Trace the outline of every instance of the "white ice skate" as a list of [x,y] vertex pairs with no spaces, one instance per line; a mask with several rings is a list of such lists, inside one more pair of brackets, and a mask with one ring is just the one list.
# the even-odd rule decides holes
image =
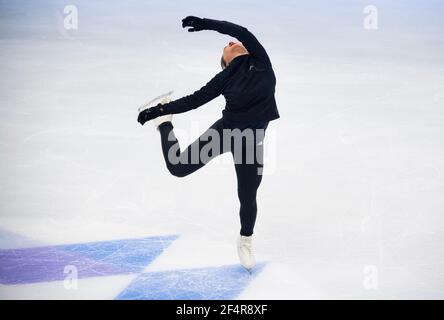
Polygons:
[[142,111],[158,104],[165,100],[167,102],[163,102],[163,104],[170,101],[170,98],[174,91],[170,91],[168,92],[156,97],[142,105],[138,108],[138,112],[140,113]]
[[239,237],[237,243],[237,249],[239,258],[241,265],[249,271],[254,267],[256,263],[252,248],[252,236],[245,236],[239,235]]
[[[140,112],[150,107],[157,105],[158,103],[163,104],[169,103],[172,99],[170,98],[174,91],[170,91],[168,92],[157,97],[156,97],[148,102],[139,107],[138,110]],[[165,122],[171,122],[172,120],[172,116],[173,115],[170,114],[162,116],[153,119],[154,124],[158,130],[159,125],[160,125]]]
[[166,115],[160,116],[154,119],[153,120],[154,123],[157,129],[159,129],[159,127],[162,123],[167,122],[171,122],[172,120],[172,114],[170,114]]

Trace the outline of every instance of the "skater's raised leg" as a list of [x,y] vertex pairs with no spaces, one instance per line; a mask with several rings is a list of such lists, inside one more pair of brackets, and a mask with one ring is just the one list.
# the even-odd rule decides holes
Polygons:
[[162,150],[166,165],[171,174],[178,177],[184,177],[198,170],[215,157],[227,151],[223,150],[222,136],[223,124],[221,119],[217,121],[209,128],[197,139],[183,151],[180,150],[179,142],[175,136],[172,123],[167,121],[159,125],[158,129],[160,130]]

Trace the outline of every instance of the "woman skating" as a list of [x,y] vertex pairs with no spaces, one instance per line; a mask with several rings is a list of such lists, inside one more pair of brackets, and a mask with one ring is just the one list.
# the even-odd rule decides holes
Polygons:
[[[264,48],[248,29],[230,22],[189,16],[182,20],[182,27],[190,27],[187,31],[192,32],[204,30],[213,30],[236,38],[241,42],[230,42],[224,47],[221,62],[222,71],[217,74],[202,88],[185,97],[149,108],[141,112],[138,117],[138,122],[142,124],[150,120],[154,121],[160,133],[162,149],[168,170],[175,176],[183,177],[196,171],[215,157],[226,152],[233,153],[238,186],[238,195],[240,202],[240,216],[241,228],[237,246],[240,262],[246,269],[254,268],[255,260],[252,249],[252,236],[257,213],[256,194],[262,179],[263,155],[263,139],[269,121],[279,118],[274,94],[276,81],[271,62]],[[226,105],[221,118],[182,152],[173,131],[172,114],[182,113],[196,108],[212,100],[221,94],[225,97]]]

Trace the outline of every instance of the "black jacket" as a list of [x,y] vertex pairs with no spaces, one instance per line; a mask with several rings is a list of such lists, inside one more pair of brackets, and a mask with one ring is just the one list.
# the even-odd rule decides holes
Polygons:
[[221,94],[226,98],[226,105],[223,111],[223,118],[230,121],[243,122],[269,121],[279,118],[275,97],[275,88],[276,80],[271,62],[265,50],[253,34],[246,28],[230,22],[210,19],[203,19],[204,25],[204,30],[213,30],[235,37],[242,43],[249,53],[235,57],[226,68],[217,74],[204,86],[192,94],[173,101],[163,106],[164,114],[171,114],[182,113],[196,108],[212,100]]

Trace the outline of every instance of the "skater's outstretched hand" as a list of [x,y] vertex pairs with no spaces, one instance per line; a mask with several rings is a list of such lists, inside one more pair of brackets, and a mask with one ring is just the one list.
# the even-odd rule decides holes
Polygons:
[[144,125],[145,123],[146,122],[156,118],[162,115],[161,108],[162,105],[159,103],[158,105],[150,108],[146,109],[139,113],[137,120],[141,125]]
[[188,16],[183,19],[182,20],[182,26],[183,28],[188,27],[192,27],[187,30],[190,32],[200,31],[204,29],[204,23],[202,18],[200,18],[193,16]]

